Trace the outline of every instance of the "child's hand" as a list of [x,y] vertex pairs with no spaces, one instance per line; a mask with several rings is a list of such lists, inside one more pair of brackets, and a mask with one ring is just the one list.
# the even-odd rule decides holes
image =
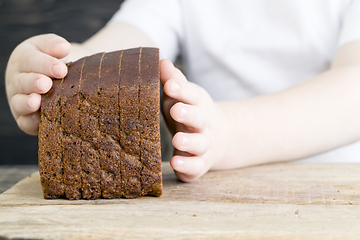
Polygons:
[[41,100],[40,94],[48,92],[52,86],[52,82],[51,78],[63,78],[67,73],[67,67],[60,59],[65,57],[69,54],[71,47],[70,43],[58,36],[53,34],[46,34],[33,37],[26,40],[17,46],[12,53],[7,66],[5,79],[7,96],[11,111],[20,129],[29,134],[36,135],[38,131],[39,123],[39,111]]
[[194,83],[188,82],[185,76],[167,60],[162,60],[160,66],[161,80],[165,93],[162,98],[162,109],[165,119],[170,130],[173,135],[172,143],[176,149],[174,155],[170,161],[171,165],[179,179],[186,182],[192,181],[203,175],[215,165],[221,165],[221,161],[224,157],[227,150],[228,132],[229,134],[227,120],[221,108],[215,103],[204,89]]

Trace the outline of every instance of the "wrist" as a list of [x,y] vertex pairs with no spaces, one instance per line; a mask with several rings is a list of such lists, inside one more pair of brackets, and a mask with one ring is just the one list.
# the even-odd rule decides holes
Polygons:
[[231,151],[230,146],[231,146],[230,137],[231,124],[230,123],[229,115],[227,114],[225,102],[216,102],[215,105],[217,116],[216,126],[214,126],[214,130],[216,133],[214,137],[217,140],[213,141],[218,145],[212,147],[218,148],[218,153],[212,166],[209,170],[216,170],[227,169],[229,168],[228,159],[229,151]]

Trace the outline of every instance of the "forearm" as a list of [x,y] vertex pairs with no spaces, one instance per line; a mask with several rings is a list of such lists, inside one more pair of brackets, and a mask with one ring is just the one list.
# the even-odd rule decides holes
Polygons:
[[334,68],[302,84],[277,93],[240,101],[221,102],[219,105],[226,115],[229,122],[228,129],[232,129],[228,141],[228,150],[226,156],[213,169],[230,168],[280,161],[299,159],[333,149],[360,139],[360,69],[357,65],[350,67],[344,67]]
[[84,56],[90,55],[99,52],[108,52],[123,49],[138,47],[152,47],[153,45],[149,38],[141,31],[135,27],[131,25],[124,23],[111,23],[107,25],[89,39],[82,43],[72,43],[72,49],[68,58],[69,61],[74,61]]

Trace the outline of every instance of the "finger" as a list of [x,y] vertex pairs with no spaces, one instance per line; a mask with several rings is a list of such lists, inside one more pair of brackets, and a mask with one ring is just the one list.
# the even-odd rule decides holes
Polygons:
[[32,135],[36,135],[38,134],[39,122],[40,117],[38,111],[31,114],[23,116],[21,116],[17,119],[17,123],[20,129],[24,131],[26,133]]
[[202,109],[196,106],[189,105],[179,102],[175,104],[174,104],[172,108],[170,110],[170,114],[173,119],[178,122],[181,123],[195,131],[200,131],[206,126],[207,118],[206,120],[206,115]]
[[29,95],[25,94],[15,94],[11,100],[10,105],[11,106],[14,113],[16,120],[19,116],[26,115],[33,113],[39,110],[41,102],[41,97],[38,93],[33,93]]
[[183,73],[178,69],[174,67],[170,60],[164,59],[160,61],[160,79],[162,84],[164,85],[166,81],[167,81],[170,79],[178,79],[178,80],[187,82],[187,80]]
[[196,133],[183,133],[179,132],[174,135],[174,136],[172,140],[173,145],[176,149],[189,153],[193,155],[201,155],[205,153],[209,148],[210,143],[209,139],[202,134]]
[[19,70],[19,72],[24,72],[29,73],[31,72],[43,74],[50,77],[57,78],[63,78],[67,73],[67,67],[64,62],[51,56],[39,51],[35,49],[31,49],[24,53],[24,55],[21,59]]
[[205,91],[197,85],[193,83],[189,82],[181,81],[174,79],[169,79],[165,84],[163,88],[164,89],[164,93],[170,97],[184,103],[194,105],[199,105],[201,98],[207,98],[207,95]]
[[206,172],[205,165],[205,164],[202,158],[195,156],[188,157],[178,156],[174,156],[170,161],[171,166],[175,171],[176,176],[182,181],[186,182],[190,182],[195,180],[201,176]]
[[70,52],[71,48],[71,44],[65,39],[55,34],[45,34],[41,35],[38,35],[33,37],[29,39],[29,42],[42,52],[51,56],[58,59],[65,58]]
[[38,93],[42,94],[48,92],[52,86],[52,80],[48,77],[42,74],[34,73],[19,73],[16,81],[14,85],[15,85],[13,91],[17,93],[28,94],[34,93]]

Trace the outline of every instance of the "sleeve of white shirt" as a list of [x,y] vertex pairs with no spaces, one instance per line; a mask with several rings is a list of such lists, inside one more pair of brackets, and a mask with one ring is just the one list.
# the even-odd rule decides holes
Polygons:
[[175,0],[125,0],[118,11],[114,15],[109,22],[124,22],[136,27],[146,34],[156,47],[160,48],[160,57],[174,61],[179,53],[179,48],[182,34],[181,13],[181,7],[179,1]]
[[352,0],[347,7],[344,16],[341,29],[339,43],[339,47],[345,45],[345,44],[353,41],[360,40],[360,1],[358,0]]

